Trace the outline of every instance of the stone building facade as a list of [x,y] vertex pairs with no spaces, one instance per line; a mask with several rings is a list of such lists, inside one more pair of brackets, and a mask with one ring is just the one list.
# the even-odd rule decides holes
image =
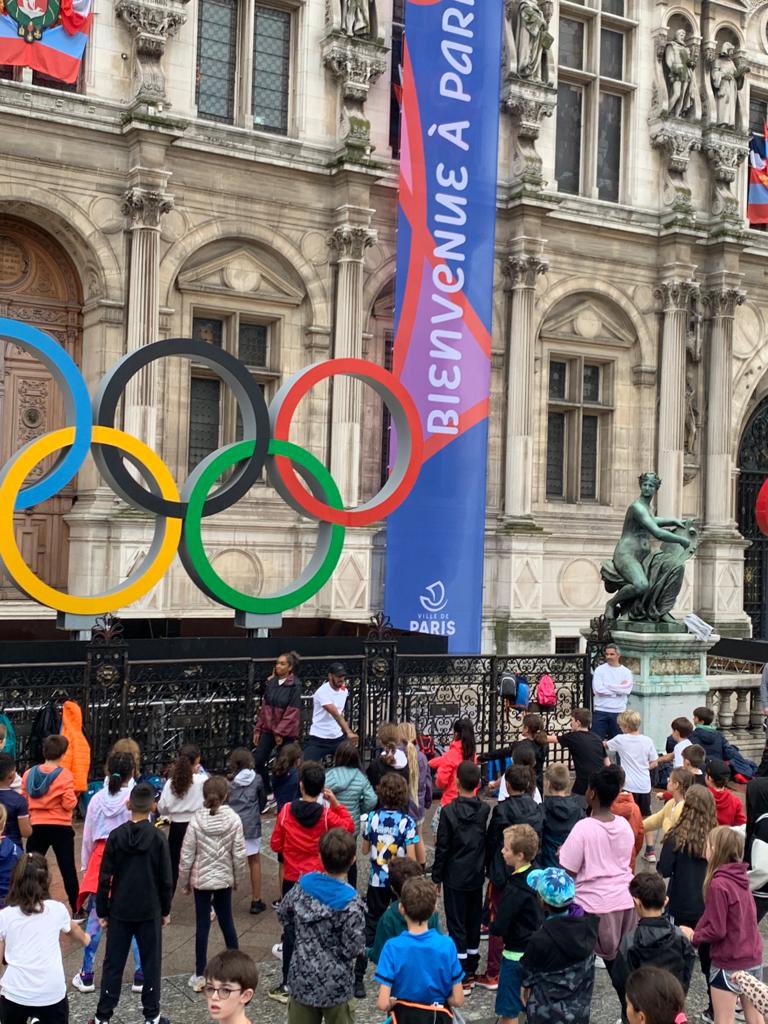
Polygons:
[[[768,468],[767,235],[746,222],[746,157],[750,129],[761,131],[768,104],[768,3],[749,1],[507,0],[501,114],[483,639],[485,650],[570,650],[604,600],[598,564],[610,555],[641,471],[654,467],[662,478],[660,512],[696,518],[704,538],[678,607],[696,611],[726,635],[764,634],[762,553],[747,492]],[[286,374],[330,355],[358,355],[386,364],[392,343],[398,136],[395,86],[402,45],[403,0],[96,0],[92,31],[79,83],[67,90],[29,70],[0,67],[0,312],[50,330],[74,355],[91,388],[120,355],[159,337],[196,336],[241,356],[270,397]],[[67,491],[17,517],[20,545],[32,567],[52,583],[82,592],[105,588],[136,566],[151,542],[153,521],[115,498],[88,462]],[[173,358],[131,384],[122,410],[127,428],[151,442],[181,482],[204,453],[238,437],[235,401],[204,368]],[[316,528],[294,514],[266,487],[258,484],[240,503],[210,520],[204,536],[215,569],[234,586],[267,593],[288,582],[311,554]],[[349,505],[377,491],[385,462],[382,410],[363,387],[340,381],[316,388],[300,407],[292,438],[326,459]],[[60,397],[41,366],[8,344],[0,354],[1,459],[62,420]],[[384,533],[349,529],[335,578],[299,614],[362,620],[381,606]],[[125,617],[188,619],[232,616],[195,590],[178,562],[160,585]],[[12,621],[46,616],[1,579],[0,618]]]

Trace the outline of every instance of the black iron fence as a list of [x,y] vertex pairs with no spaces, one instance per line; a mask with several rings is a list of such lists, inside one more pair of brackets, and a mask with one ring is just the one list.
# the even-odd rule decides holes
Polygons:
[[[111,745],[121,736],[132,735],[142,750],[144,771],[161,772],[184,741],[200,746],[207,769],[223,770],[230,750],[239,745],[250,745],[253,721],[264,683],[274,665],[274,641],[265,646],[258,641],[207,639],[177,645],[169,639],[130,645],[108,631],[89,643],[56,644],[57,660],[46,657],[46,645],[5,645],[0,651],[0,711],[9,717],[17,736],[17,758],[21,767],[27,767],[30,732],[36,715],[47,702],[75,701],[83,711],[84,727],[92,746],[92,772],[97,777]],[[466,716],[474,722],[480,755],[504,746],[518,735],[521,713],[505,706],[498,689],[502,674],[524,675],[533,687],[544,673],[553,677],[557,692],[557,706],[543,713],[550,731],[567,730],[572,708],[586,704],[590,668],[587,656],[559,655],[489,657],[403,653],[397,640],[373,639],[356,643],[354,651],[329,639],[329,653],[303,659],[300,670],[305,708],[302,720],[305,733],[311,719],[312,694],[327,677],[329,663],[342,657],[348,673],[349,698],[345,715],[358,734],[364,758],[370,758],[381,722],[409,720],[439,747],[451,742],[453,720]]]

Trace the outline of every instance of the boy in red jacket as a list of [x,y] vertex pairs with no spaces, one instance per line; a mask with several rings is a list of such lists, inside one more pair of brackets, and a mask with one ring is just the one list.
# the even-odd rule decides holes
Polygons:
[[706,771],[706,777],[707,785],[715,800],[717,821],[718,825],[731,826],[746,825],[746,817],[742,803],[736,794],[730,791],[727,786],[730,776],[729,768],[723,761],[714,759],[709,762]]
[[[286,896],[303,874],[323,870],[319,847],[321,837],[333,828],[341,828],[354,835],[355,829],[353,819],[331,790],[325,788],[325,771],[319,763],[308,761],[302,765],[299,784],[300,798],[284,806],[278,815],[270,843],[272,850],[283,855],[283,872],[282,895]],[[283,982],[267,993],[269,997],[284,1004],[289,1002],[287,979],[294,946],[293,929],[285,928],[282,939]]]

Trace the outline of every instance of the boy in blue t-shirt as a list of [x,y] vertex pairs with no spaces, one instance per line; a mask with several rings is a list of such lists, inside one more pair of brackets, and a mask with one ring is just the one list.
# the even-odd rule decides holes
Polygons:
[[12,787],[16,776],[16,766],[13,756],[0,752],[0,803],[4,805],[7,813],[7,820],[4,834],[23,850],[23,839],[29,837],[32,833],[32,827],[30,822],[28,802],[24,796]]
[[[368,814],[361,833],[363,854],[370,855],[370,868],[369,883],[366,896],[366,947],[370,948],[374,942],[378,923],[388,908],[391,898],[389,875],[390,860],[400,857],[416,858],[416,848],[419,838],[415,820],[407,813],[408,799],[408,788],[405,779],[399,775],[391,772],[384,775],[377,788],[379,807]],[[355,998],[365,998],[364,979],[367,961],[361,957],[355,965]]]
[[[428,928],[428,920],[435,910],[437,895],[434,885],[425,877],[407,879],[402,888],[400,908],[407,922],[407,931],[385,942],[376,970],[375,979],[380,985],[376,1008],[387,1013],[400,1001],[428,1006],[462,1006],[464,1001],[463,979],[464,971],[458,957],[456,946],[451,938]],[[396,1015],[401,1023],[408,1014],[404,1006]]]

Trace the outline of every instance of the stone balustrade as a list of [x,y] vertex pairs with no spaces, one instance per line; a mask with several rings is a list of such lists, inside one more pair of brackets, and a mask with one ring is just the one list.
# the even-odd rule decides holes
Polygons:
[[759,691],[760,673],[734,672],[723,672],[707,676],[710,695],[710,705],[716,711],[718,727],[740,748],[744,755],[759,762],[765,743],[765,734],[763,730],[763,717]]

